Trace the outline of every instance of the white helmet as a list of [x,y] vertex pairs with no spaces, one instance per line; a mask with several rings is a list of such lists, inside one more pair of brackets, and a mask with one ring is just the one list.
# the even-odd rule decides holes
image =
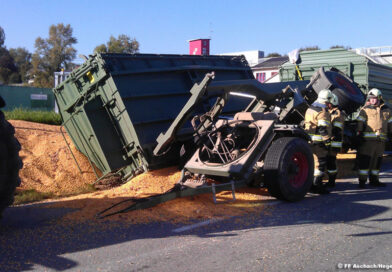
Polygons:
[[382,94],[380,90],[376,88],[372,88],[368,93],[367,96],[368,100],[370,98],[375,98],[382,99]]
[[331,103],[333,96],[331,91],[326,89],[322,89],[318,94],[317,102],[322,104]]
[[339,104],[339,100],[336,94],[332,93],[332,97],[331,104],[335,106],[338,106]]

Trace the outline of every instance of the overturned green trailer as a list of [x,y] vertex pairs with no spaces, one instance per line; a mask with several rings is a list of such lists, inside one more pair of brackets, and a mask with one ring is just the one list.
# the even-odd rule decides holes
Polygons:
[[[362,92],[366,94],[371,88],[378,88],[383,92],[384,98],[390,102],[392,102],[392,67],[376,63],[366,56],[358,54],[355,51],[338,48],[338,49],[307,51],[300,52],[300,58],[298,62],[298,66],[304,79],[309,80],[312,76],[320,67],[324,67],[326,70],[334,67],[341,71],[357,83]],[[281,66],[279,71],[281,80],[282,82],[299,80],[295,65],[289,62],[287,62]]]
[[[362,100],[354,104],[358,106],[364,102],[363,94],[353,82],[342,73],[334,71],[319,71],[311,81],[297,81],[269,84],[263,84],[255,80],[247,63],[243,57],[220,56],[99,54],[92,56],[79,68],[72,72],[68,79],[54,90],[64,125],[74,144],[104,174],[116,171],[125,179],[144,171],[178,161],[180,157],[180,146],[185,155],[182,176],[178,183],[167,193],[136,201],[136,205],[122,211],[150,206],[177,197],[232,188],[234,198],[234,187],[249,185],[266,186],[273,197],[293,201],[302,199],[311,187],[313,176],[313,157],[308,143],[309,137],[300,126],[307,108],[317,98],[317,92],[329,85],[331,80],[339,79],[332,91],[338,95],[351,95],[355,92]],[[207,178],[222,182],[218,185],[208,185]],[[352,103],[348,103],[347,112],[353,111]]]
[[[77,148],[104,174],[116,171],[125,179],[143,171],[172,163],[177,160],[182,140],[186,140],[191,130],[189,124],[185,124],[179,133],[182,137],[171,148],[158,157],[153,155],[152,151],[156,144],[156,138],[169,127],[191,95],[190,91],[193,85],[201,81],[206,73],[215,71],[215,81],[253,79],[253,75],[244,57],[222,56],[159,55],[150,54],[96,54],[91,56],[78,68],[72,72],[64,82],[54,89],[56,99],[63,121],[63,125]],[[244,109],[251,99],[237,96],[231,98],[223,114],[230,114]],[[194,111],[204,113],[209,106],[210,101],[205,101]]]

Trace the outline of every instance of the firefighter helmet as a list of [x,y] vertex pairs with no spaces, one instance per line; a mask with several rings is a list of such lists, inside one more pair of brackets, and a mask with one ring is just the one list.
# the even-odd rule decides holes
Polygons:
[[321,90],[318,94],[317,102],[318,102],[322,104],[331,103],[333,96],[332,97],[332,92],[330,90],[325,89]]
[[376,88],[374,88],[372,89],[368,92],[367,98],[369,99],[370,98],[375,98],[382,99],[382,94],[380,90]]

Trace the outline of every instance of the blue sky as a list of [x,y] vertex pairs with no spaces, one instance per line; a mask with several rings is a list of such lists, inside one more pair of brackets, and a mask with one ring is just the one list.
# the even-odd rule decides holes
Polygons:
[[337,44],[355,48],[392,45],[392,1],[386,0],[361,1],[343,0],[315,0],[249,1],[213,0],[184,1],[166,0],[122,1],[111,0],[79,1],[69,0],[64,1],[36,0],[0,0],[0,25],[5,30],[6,38],[5,45],[9,48],[24,47],[34,53],[34,42],[37,37],[47,38],[50,25],[59,23],[70,24],[78,41],[75,47],[79,54],[90,55],[96,46],[109,40],[110,35],[126,34],[137,39],[140,43],[140,53],[188,54],[188,45],[187,40],[195,38],[211,38],[211,54],[251,50],[261,50],[267,53],[276,52],[284,54],[298,47],[317,45],[324,49]]

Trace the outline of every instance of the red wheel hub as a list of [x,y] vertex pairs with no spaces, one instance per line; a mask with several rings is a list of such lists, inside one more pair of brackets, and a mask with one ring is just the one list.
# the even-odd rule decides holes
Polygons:
[[304,154],[300,152],[295,152],[292,156],[289,169],[289,182],[293,187],[298,188],[302,186],[303,186],[306,181],[307,180],[309,167],[307,158]]
[[345,88],[345,90],[349,91],[352,95],[357,95],[357,92],[356,91],[350,83],[345,78],[341,76],[337,76],[336,79],[336,81],[337,83]]

